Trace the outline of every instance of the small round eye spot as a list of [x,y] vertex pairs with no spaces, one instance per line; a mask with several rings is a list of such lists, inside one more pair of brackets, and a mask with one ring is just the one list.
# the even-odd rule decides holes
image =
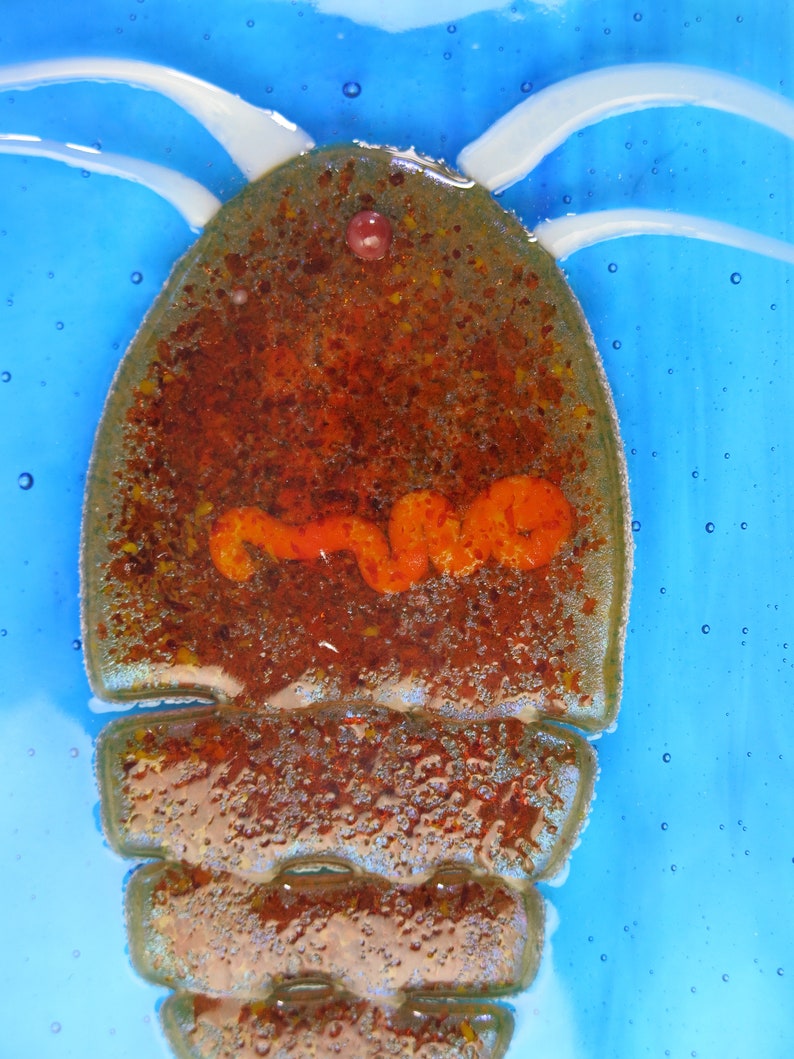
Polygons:
[[375,211],[365,210],[354,215],[348,223],[346,231],[346,240],[353,253],[365,260],[380,260],[387,254],[392,240],[392,227],[390,221],[381,214]]

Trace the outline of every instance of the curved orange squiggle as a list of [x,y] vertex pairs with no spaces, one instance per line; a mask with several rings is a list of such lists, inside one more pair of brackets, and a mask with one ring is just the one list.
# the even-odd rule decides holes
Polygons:
[[214,525],[209,538],[210,557],[220,573],[232,581],[245,582],[253,576],[256,566],[245,545],[254,545],[275,560],[311,560],[336,551],[352,551],[365,582],[380,593],[403,592],[427,576],[431,564],[439,572],[461,577],[474,571],[491,556],[510,568],[525,570],[548,564],[571,534],[574,512],[558,487],[545,480],[517,474],[497,480],[476,497],[461,520],[443,494],[428,489],[407,493],[393,505],[386,534],[370,520],[354,515],[333,515],[298,525],[288,524],[255,507],[234,508],[222,515]]

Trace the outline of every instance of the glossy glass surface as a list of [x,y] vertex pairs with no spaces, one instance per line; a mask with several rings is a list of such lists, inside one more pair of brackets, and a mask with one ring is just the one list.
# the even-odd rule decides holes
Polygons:
[[[676,238],[637,237],[600,245],[571,256],[563,265],[596,338],[615,397],[629,463],[636,555],[623,702],[617,730],[596,742],[601,770],[592,816],[563,886],[544,889],[559,922],[535,985],[513,1003],[517,1028],[508,1059],[660,1056],[785,1059],[794,1040],[792,886],[794,868],[792,694],[792,470],[791,267],[744,251]],[[99,415],[117,363],[176,260],[196,238],[173,208],[139,186],[46,162],[0,155],[0,367],[3,577],[0,586],[3,950],[0,991],[9,1019],[0,1052],[9,1059],[71,1055],[160,1059],[169,1054],[155,1012],[166,992],[134,975],[126,951],[121,892],[130,864],[110,852],[98,828],[92,742],[108,717],[92,699],[82,668],[78,597],[79,526],[84,477]],[[342,3],[96,1],[82,10],[48,1],[14,7],[3,23],[0,64],[71,55],[114,55],[178,67],[282,113],[323,143],[359,140],[408,146],[449,160],[512,106],[564,77],[613,63],[687,62],[740,76],[790,98],[794,18],[785,0],[759,5],[597,2],[478,4],[392,5],[400,19],[385,29],[345,17]],[[702,214],[782,239],[794,239],[789,197],[794,161],[792,141],[741,118],[699,108],[665,108],[613,117],[574,136],[500,200],[530,227],[547,217],[632,205]],[[174,166],[227,198],[244,185],[242,176],[199,124],[153,93],[112,85],[79,84],[0,94],[0,131],[92,145]]]

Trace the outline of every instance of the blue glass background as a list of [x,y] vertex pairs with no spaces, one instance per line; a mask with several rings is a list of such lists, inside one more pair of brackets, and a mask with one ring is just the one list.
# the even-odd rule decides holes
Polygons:
[[[581,251],[563,265],[595,335],[617,403],[630,473],[637,550],[623,704],[617,730],[598,741],[602,773],[590,822],[563,886],[545,888],[559,920],[539,981],[514,1003],[518,1028],[508,1059],[632,1059],[639,1056],[782,1059],[794,1054],[794,737],[791,723],[793,614],[792,267],[732,249],[678,239],[640,237]],[[108,716],[93,712],[81,660],[77,574],[81,496],[95,428],[115,366],[176,259],[195,238],[175,211],[144,188],[44,161],[0,156],[0,673],[0,995],[5,1016],[0,1054],[8,1059],[90,1056],[163,1059],[156,1007],[163,992],[138,980],[127,962],[121,894],[130,865],[110,852],[99,830],[91,743]],[[321,143],[354,139],[407,146],[448,159],[527,94],[579,72],[615,63],[683,61],[738,75],[793,98],[794,10],[788,2],[603,0],[513,3],[466,16],[477,3],[366,4],[373,16],[415,7],[439,23],[397,33],[286,0],[93,0],[76,6],[58,0],[12,1],[0,24],[0,64],[79,54],[120,56],[178,67],[288,116]],[[739,118],[691,107],[614,117],[575,136],[501,200],[530,227],[545,216],[636,204],[699,213],[793,241],[794,142]],[[94,145],[172,165],[227,199],[243,182],[225,154],[193,120],[151,92],[81,83],[0,94],[0,130]],[[341,92],[348,80],[362,84],[355,100]]]

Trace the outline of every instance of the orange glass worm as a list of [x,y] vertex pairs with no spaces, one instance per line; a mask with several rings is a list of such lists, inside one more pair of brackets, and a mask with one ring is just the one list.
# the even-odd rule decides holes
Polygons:
[[277,560],[315,560],[335,551],[352,551],[366,584],[380,593],[403,592],[427,576],[431,564],[439,573],[465,577],[492,557],[511,569],[528,570],[548,564],[571,534],[574,513],[559,488],[544,479],[515,474],[495,481],[478,495],[460,519],[448,499],[435,490],[416,490],[403,496],[392,506],[387,535],[369,519],[353,515],[334,515],[293,526],[255,507],[237,507],[220,516],[209,535],[210,555],[217,570],[231,581],[246,582],[255,574],[255,564],[244,545],[252,545]]

